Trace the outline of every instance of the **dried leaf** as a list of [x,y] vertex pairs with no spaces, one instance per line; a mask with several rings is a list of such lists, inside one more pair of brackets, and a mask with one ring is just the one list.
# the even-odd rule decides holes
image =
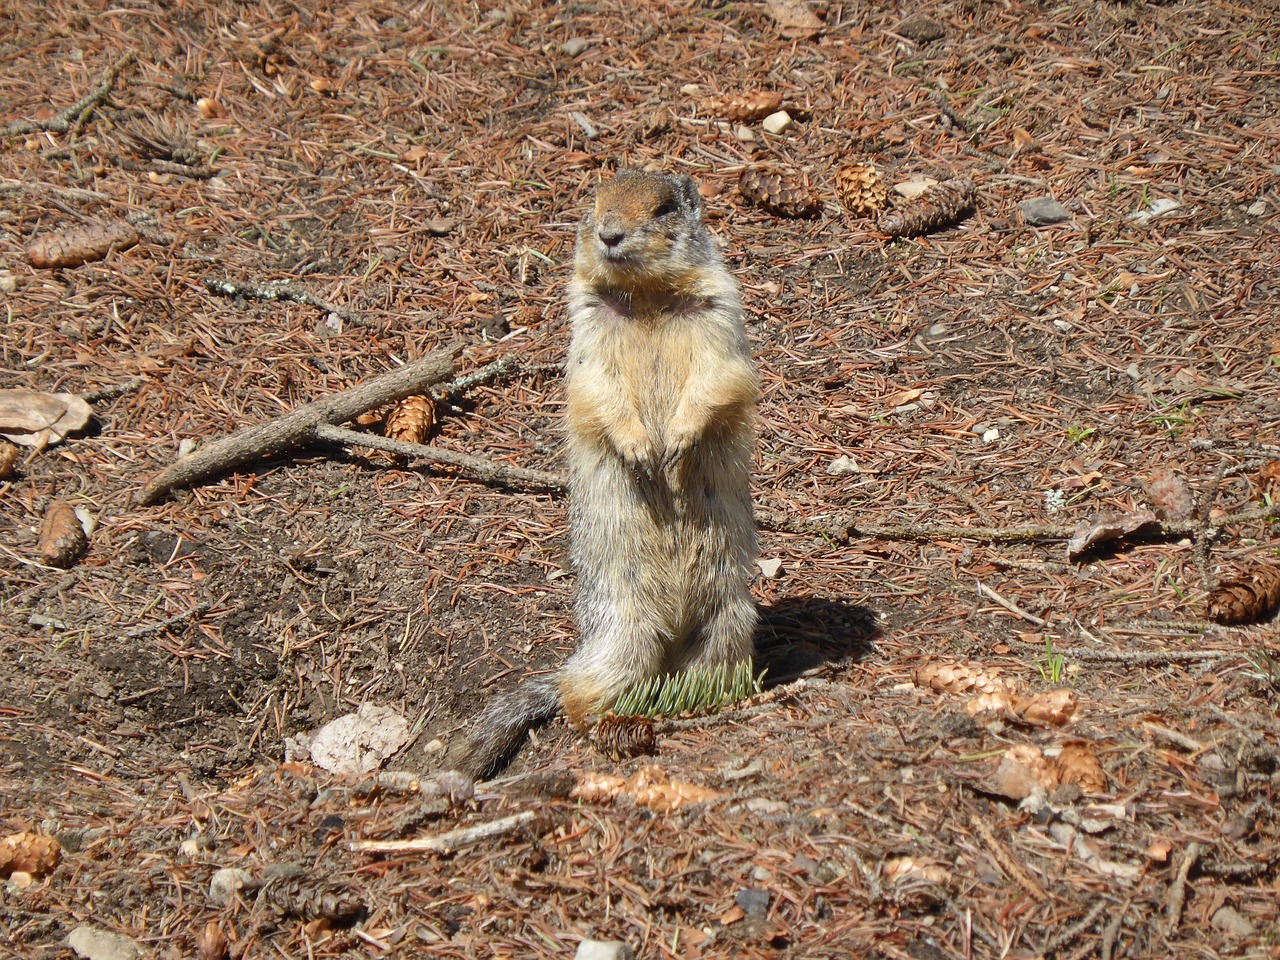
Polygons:
[[858,218],[875,216],[888,207],[888,189],[877,173],[873,165],[866,162],[852,162],[840,167],[836,175],[837,193],[843,206],[850,216]]
[[26,873],[33,878],[39,878],[52,871],[60,861],[62,849],[58,841],[54,838],[27,832],[22,832],[9,835],[0,840],[0,876],[7,877],[16,872]]
[[656,753],[656,738],[653,719],[642,716],[622,716],[610,713],[601,717],[592,731],[592,741],[597,749],[614,761],[645,754]]
[[966,664],[930,661],[915,670],[912,676],[916,685],[958,695],[1003,693],[1012,694],[1016,692],[1016,684],[1000,676],[998,669],[988,669],[979,664]]
[[731,96],[710,105],[710,112],[732,122],[750,123],[760,120],[774,112],[782,105],[783,93],[775,91],[752,91]]
[[422,444],[435,424],[436,403],[432,397],[423,395],[405,397],[393,406],[385,421],[384,432],[387,437],[410,443]]
[[1067,545],[1067,559],[1073,562],[1081,556],[1093,550],[1096,546],[1127,537],[1158,525],[1157,516],[1151,511],[1144,508],[1130,512],[1120,513],[1106,513],[1080,523]]
[[1157,467],[1150,475],[1145,486],[1146,493],[1152,504],[1156,517],[1165,520],[1179,521],[1190,517],[1195,505],[1194,494],[1185,480],[1169,468]]
[[1074,693],[1068,690],[1053,690],[1038,693],[1030,697],[1018,699],[1014,708],[1017,716],[1025,722],[1053,726],[1062,726],[1070,722],[1078,706],[1078,699]]
[[1225,624],[1253,623],[1268,619],[1280,605],[1280,567],[1260,564],[1243,576],[1220,584],[1208,598],[1208,617],[1217,622]]
[[1273,504],[1280,503],[1280,460],[1272,460],[1261,467],[1258,476],[1258,485],[1260,498],[1268,499]]
[[775,215],[792,218],[806,218],[816,216],[821,209],[821,201],[802,177],[794,174],[782,173],[766,168],[753,167],[743,171],[739,181],[739,190],[743,197],[751,203]]
[[91,224],[37,237],[28,249],[28,259],[35,267],[48,268],[72,267],[103,259],[111,250],[125,250],[135,245],[139,240],[139,234],[131,225],[123,221],[107,224]]
[[359,776],[374,771],[389,757],[398,751],[409,738],[408,721],[392,708],[364,702],[357,712],[344,715],[333,720],[318,729],[310,739],[311,759],[320,767],[332,773],[349,776]]
[[88,545],[88,539],[80,519],[71,505],[61,501],[53,501],[46,510],[39,535],[37,549],[43,560],[50,566],[68,568],[77,561]]
[[823,23],[803,0],[766,0],[766,6],[770,15],[778,25],[782,36],[789,39],[805,39],[813,37],[822,31]]
[[25,389],[0,389],[0,435],[17,444],[39,448],[62,441],[70,433],[84,428],[92,415],[92,409],[88,403],[76,395],[64,393],[54,394]]
[[1064,784],[1076,784],[1086,793],[1104,793],[1107,786],[1107,778],[1093,747],[1085,741],[1068,741],[1063,746],[1057,760],[1057,772],[1060,782]]
[[882,867],[882,875],[886,881],[897,884],[906,881],[921,881],[945,885],[951,881],[952,875],[945,867],[932,860],[907,857],[886,859]]
[[976,189],[973,183],[966,179],[952,179],[940,183],[923,195],[913,204],[881,216],[877,223],[878,230],[891,237],[914,237],[956,225],[972,211],[976,202]]

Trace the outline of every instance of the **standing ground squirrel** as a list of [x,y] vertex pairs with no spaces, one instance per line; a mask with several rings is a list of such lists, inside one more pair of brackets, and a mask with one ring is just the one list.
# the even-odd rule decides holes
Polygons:
[[579,727],[636,682],[685,669],[730,666],[751,656],[757,613],[747,585],[757,543],[749,487],[758,383],[743,324],[738,289],[705,227],[698,187],[690,177],[627,171],[600,185],[595,205],[579,227],[568,306],[573,332],[566,372],[571,558],[577,579],[578,648],[551,679],[530,681],[492,703],[449,761],[472,776],[485,776],[509,758],[530,727],[561,709]]

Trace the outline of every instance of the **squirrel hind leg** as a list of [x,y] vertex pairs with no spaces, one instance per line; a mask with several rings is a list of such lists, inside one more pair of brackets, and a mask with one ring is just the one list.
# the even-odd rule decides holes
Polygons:
[[726,597],[698,628],[691,643],[683,650],[675,663],[668,665],[668,672],[676,672],[687,669],[713,670],[723,665],[730,667],[753,656],[755,631],[759,618],[758,612],[749,594],[744,590],[741,596]]
[[512,691],[493,700],[467,733],[464,740],[450,750],[445,766],[462,772],[475,779],[482,779],[493,775],[510,761],[532,727],[553,717],[561,705],[559,682],[554,678],[526,682]]

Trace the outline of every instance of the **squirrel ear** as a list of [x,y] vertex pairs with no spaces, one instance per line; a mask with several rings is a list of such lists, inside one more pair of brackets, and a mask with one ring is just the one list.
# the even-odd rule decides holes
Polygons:
[[681,175],[678,179],[680,193],[686,204],[690,209],[696,212],[702,212],[702,199],[697,182],[691,177],[687,175]]

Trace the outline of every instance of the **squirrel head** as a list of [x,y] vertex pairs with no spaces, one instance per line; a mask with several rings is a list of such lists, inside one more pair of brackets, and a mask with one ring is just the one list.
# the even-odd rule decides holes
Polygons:
[[578,232],[575,266],[579,275],[594,285],[628,292],[666,288],[673,291],[696,283],[699,272],[720,262],[704,222],[702,203],[696,182],[687,175],[666,175],[641,171],[622,171],[599,185],[594,206],[584,218]]

